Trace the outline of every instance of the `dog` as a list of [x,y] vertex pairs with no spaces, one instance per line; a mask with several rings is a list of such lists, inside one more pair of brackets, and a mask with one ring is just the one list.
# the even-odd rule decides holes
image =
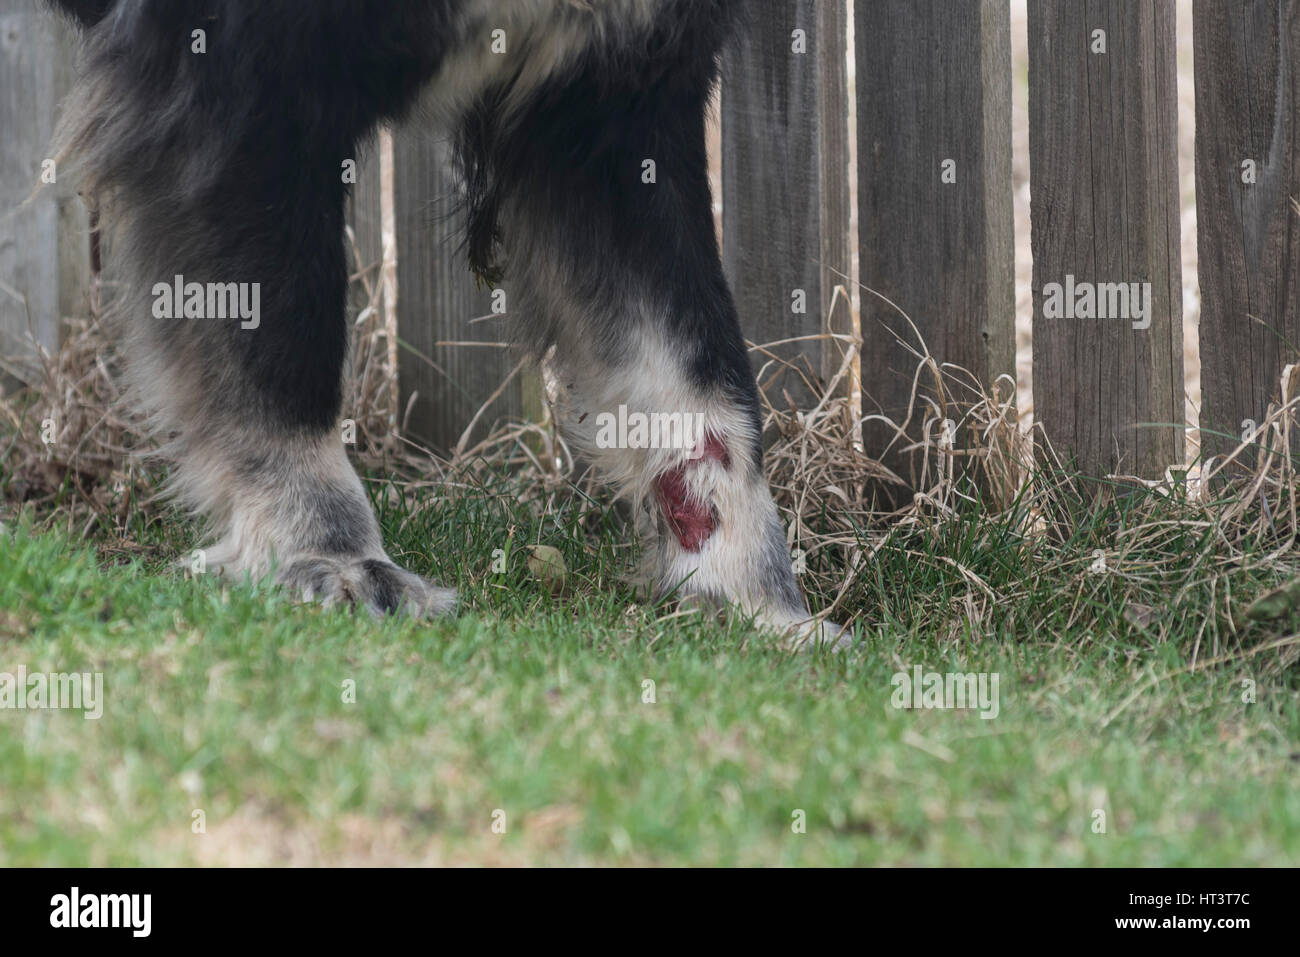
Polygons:
[[[805,644],[842,644],[840,629],[814,619],[796,583],[781,521],[763,474],[758,392],[714,233],[705,141],[706,109],[726,41],[736,32],[742,0],[52,0],[85,34],[81,76],[59,127],[57,155],[73,163],[113,230],[111,253],[122,291],[116,302],[129,383],[144,415],[167,443],[173,496],[215,532],[207,566],[228,575],[266,577],[308,598],[426,616],[454,613],[457,596],[395,565],[337,431],[347,344],[343,166],[381,123],[399,123],[420,97],[451,136],[464,185],[469,263],[489,283],[511,275],[516,344],[536,358],[549,353],[567,394],[565,433],[611,485],[654,519],[648,549],[655,589],[707,607],[729,607]],[[690,447],[620,448],[596,441],[595,422],[615,410],[688,416],[702,424]],[[203,317],[213,288],[255,290],[256,321]],[[157,308],[174,281],[184,307],[178,302]]]

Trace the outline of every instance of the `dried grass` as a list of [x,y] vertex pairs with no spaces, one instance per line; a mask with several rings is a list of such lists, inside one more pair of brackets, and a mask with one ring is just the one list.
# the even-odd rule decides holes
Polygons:
[[[915,332],[909,345],[916,363],[908,412],[900,423],[861,410],[859,358],[863,337],[855,318],[852,331],[808,337],[828,344],[840,361],[824,386],[810,370],[776,355],[783,342],[754,346],[763,383],[779,374],[800,380],[816,401],[810,410],[765,392],[763,415],[768,446],[766,466],[775,496],[787,519],[790,545],[807,556],[806,587],[843,620],[858,610],[844,607],[857,573],[888,534],[912,531],[941,536],[949,519],[969,505],[1013,519],[1029,547],[1052,547],[1052,523],[1082,503],[1078,489],[1042,463],[1060,465],[1048,442],[1018,423],[1010,377],[988,388],[965,370],[937,362]],[[41,370],[33,387],[0,400],[0,485],[10,505],[21,503],[76,534],[88,534],[99,522],[123,531],[132,509],[162,510],[148,495],[158,484],[158,464],[144,455],[153,446],[124,408],[100,324],[94,320],[72,326],[63,347],[53,355],[38,350]],[[1287,367],[1280,383],[1280,396],[1253,437],[1243,438],[1232,451],[1185,471],[1172,467],[1159,481],[1112,475],[1117,485],[1143,486],[1181,508],[1175,521],[1166,513],[1122,528],[1115,539],[1130,573],[1158,575],[1179,567],[1177,589],[1189,590],[1197,578],[1244,566],[1289,572],[1300,528],[1293,441],[1299,397],[1294,365]],[[507,423],[475,442],[468,427],[451,458],[440,458],[400,435],[390,310],[385,309],[381,262],[360,266],[352,278],[357,313],[348,387],[360,463],[393,475],[419,508],[507,482],[510,495],[545,510],[567,495],[595,496],[595,481],[557,429],[550,395],[540,421]],[[863,425],[883,426],[911,467],[906,483],[863,448]],[[963,616],[983,619],[993,604],[1015,601],[1018,596],[995,591],[967,569],[959,569],[971,586]],[[1177,541],[1190,522],[1212,527],[1217,547],[1196,558],[1191,571]],[[886,505],[890,488],[915,490],[902,508]],[[54,443],[43,441],[42,424],[52,423]]]

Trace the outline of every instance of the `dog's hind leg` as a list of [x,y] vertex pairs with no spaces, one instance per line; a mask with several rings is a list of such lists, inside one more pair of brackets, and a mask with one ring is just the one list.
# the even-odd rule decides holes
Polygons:
[[357,154],[357,143],[381,116],[401,109],[433,67],[439,25],[422,21],[438,4],[263,3],[258,0],[231,0],[219,5],[180,0],[119,1],[89,32],[87,74],[65,123],[63,144],[105,206],[102,219],[113,226],[109,264],[121,290],[114,308],[124,332],[128,376],[146,411],[169,442],[173,487],[179,501],[207,521],[217,540],[207,552],[208,567],[234,576],[275,574],[278,581],[305,596],[366,606],[377,611],[444,612],[454,608],[454,595],[394,565],[385,553],[378,524],[338,430],[346,347],[343,169]]
[[655,588],[700,604],[736,606],[766,625],[813,644],[838,642],[838,628],[814,622],[796,582],[783,528],[763,473],[758,395],[736,309],[723,275],[713,224],[705,145],[705,112],[726,17],[721,3],[671,2],[652,31],[605,38],[564,76],[528,93],[512,88],[468,117],[459,136],[471,197],[470,252],[478,268],[489,272],[501,256],[519,335],[539,354],[551,349],[565,395],[565,433],[584,448],[602,474],[651,518],[650,555]]

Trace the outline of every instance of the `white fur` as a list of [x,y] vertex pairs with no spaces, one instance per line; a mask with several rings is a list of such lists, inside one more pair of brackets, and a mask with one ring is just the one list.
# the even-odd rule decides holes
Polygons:
[[[594,360],[565,361],[562,371],[561,415],[566,437],[586,454],[620,495],[632,501],[639,514],[649,516],[659,508],[653,490],[655,479],[688,462],[684,475],[690,496],[717,511],[718,527],[697,552],[688,551],[670,534],[659,537],[652,522],[643,523],[649,552],[657,557],[653,583],[660,592],[674,592],[685,599],[722,597],[761,624],[788,635],[794,642],[842,647],[838,626],[819,623],[805,612],[774,606],[762,586],[761,562],[767,545],[764,532],[780,519],[763,474],[749,465],[748,451],[757,438],[747,416],[722,392],[703,393],[689,381],[682,358],[647,324],[636,336],[634,351],[626,370],[611,371]],[[599,413],[615,411],[620,405],[644,413],[704,413],[707,433],[721,438],[731,458],[729,467],[713,459],[692,460],[689,449],[612,449],[596,447],[595,436]]]
[[[237,576],[247,573],[255,579],[269,574],[274,564],[283,564],[311,553],[294,545],[307,541],[320,530],[313,522],[311,510],[313,490],[326,485],[350,490],[369,508],[362,485],[346,454],[336,431],[322,441],[311,443],[277,440],[276,471],[262,476],[261,482],[242,481],[232,469],[229,448],[213,449],[191,445],[175,474],[174,486],[177,499],[205,516],[218,539],[207,552],[208,564],[220,573]],[[349,558],[389,561],[379,541],[377,523],[366,540],[356,542],[357,553]],[[280,482],[277,474],[293,476]]]

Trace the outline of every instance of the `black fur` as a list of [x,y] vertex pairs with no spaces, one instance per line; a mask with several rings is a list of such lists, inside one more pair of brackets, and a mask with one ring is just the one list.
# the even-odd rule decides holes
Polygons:
[[[537,356],[556,346],[557,362],[593,392],[636,379],[635,362],[654,362],[645,390],[661,385],[664,403],[692,395],[725,422],[726,481],[735,482],[730,506],[755,513],[724,515],[750,553],[715,552],[712,583],[697,588],[795,622],[808,615],[789,569],[779,520],[762,479],[758,397],[736,310],[725,280],[714,233],[705,141],[705,112],[724,46],[736,23],[739,0],[560,0],[511,7],[505,0],[50,0],[87,27],[86,79],[63,132],[63,149],[84,161],[92,192],[106,199],[126,291],[117,309],[134,333],[129,352],[147,356],[154,415],[176,435],[181,466],[199,474],[179,482],[191,507],[227,523],[223,560],[248,570],[285,558],[279,580],[303,591],[377,608],[447,609],[452,599],[387,562],[368,503],[331,430],[339,415],[346,348],[343,168],[378,124],[404,115],[426,84],[443,85],[466,188],[468,253],[472,269],[493,280],[508,271],[519,290],[511,310],[517,339]],[[186,282],[259,284],[261,323],[155,317],[148,308],[148,291],[180,274]],[[480,43],[498,18],[520,17],[511,57],[491,62]],[[662,576],[681,557],[669,541],[659,549]],[[656,182],[643,182],[643,161],[655,161]],[[195,30],[204,30],[206,51],[192,51]]]
[[[174,271],[189,281],[260,283],[264,321],[259,330],[241,330],[238,325],[150,320],[158,347],[177,355],[190,348],[231,359],[202,366],[202,388],[214,417],[255,418],[275,431],[330,428],[339,413],[342,364],[347,345],[344,311],[346,265],[342,236],[345,192],[341,163],[358,156],[359,145],[380,119],[401,115],[439,63],[455,2],[393,2],[383,0],[120,0],[90,37],[88,71],[113,96],[113,111],[89,131],[95,185],[111,191],[133,219],[130,238],[136,260],[168,265],[143,281],[169,281]],[[206,53],[191,53],[192,31],[206,30]],[[240,389],[227,385],[234,369],[240,374]],[[82,2],[72,4],[78,16],[90,12]]]
[[[471,267],[482,276],[498,277],[510,267],[499,261],[502,229],[546,230],[567,267],[565,278],[595,321],[589,329],[598,353],[615,368],[623,364],[630,323],[639,317],[623,304],[631,291],[655,304],[650,314],[667,320],[670,339],[685,352],[698,386],[723,385],[749,412],[756,436],[760,429],[757,393],[735,306],[725,279],[714,232],[705,135],[707,105],[724,45],[735,27],[737,3],[720,0],[670,0],[650,35],[629,38],[624,44],[591,48],[571,70],[537,90],[513,113],[505,107],[513,90],[508,83],[490,90],[463,119],[457,137],[458,156],[468,191],[468,248]],[[561,316],[533,313],[517,333],[538,356],[561,339]],[[656,161],[657,184],[642,183],[642,161]],[[513,201],[517,221],[502,224],[503,210]],[[756,443],[750,451],[756,461],[761,454]]]
[[[185,329],[168,320],[157,335],[170,349],[193,337],[206,349],[230,350],[249,381],[238,394],[205,382],[207,394],[237,400],[241,416],[254,401],[264,422],[311,429],[327,427],[338,414],[346,274],[342,235],[345,188],[339,171],[380,120],[401,116],[444,58],[462,0],[122,0],[93,34],[89,68],[118,104],[110,140],[95,157],[98,185],[116,190],[141,221],[135,231],[142,260],[167,263],[188,280],[260,283],[267,323],[253,335],[230,327]],[[752,376],[713,238],[704,136],[704,110],[733,15],[721,0],[667,0],[653,32],[587,50],[578,63],[507,111],[512,82],[495,85],[465,114],[456,138],[468,188],[470,262],[480,273],[499,276],[500,209],[510,194],[521,199],[532,222],[549,222],[568,243],[581,291],[608,323],[597,331],[603,354],[617,358],[628,313],[609,298],[624,293],[609,275],[637,277],[690,349],[699,382],[724,382],[748,403],[754,399]],[[554,316],[532,316],[521,336],[541,352],[555,341]],[[100,22],[109,1],[54,0],[86,22]],[[639,179],[643,158],[656,159],[659,184],[649,189]],[[192,30],[206,30],[206,54],[190,53]]]
[[108,12],[115,0],[52,0],[57,6],[84,26],[92,26],[98,23]]

